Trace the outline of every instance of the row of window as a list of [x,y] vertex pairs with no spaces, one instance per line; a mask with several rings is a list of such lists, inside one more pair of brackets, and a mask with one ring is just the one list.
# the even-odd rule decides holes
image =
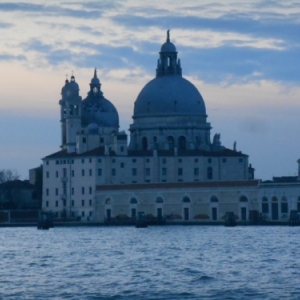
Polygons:
[[[87,173],[86,170],[82,169],[81,171],[81,175],[83,178],[86,174],[89,176],[93,176],[93,170],[89,169]],[[212,179],[213,177],[213,171],[212,167],[208,167],[207,170],[207,179]],[[145,173],[146,177],[151,175],[151,171],[150,167],[145,169]],[[183,168],[178,168],[177,173],[178,176],[183,176]],[[167,168],[162,168],[161,171],[162,176],[166,176],[167,174]],[[114,168],[111,169],[111,174],[112,176],[116,176],[118,171]],[[137,168],[132,168],[132,176],[137,176]],[[194,168],[194,176],[199,176],[199,168]],[[98,176],[102,176],[102,170],[100,167],[97,171]],[[63,171],[63,176],[66,177],[67,175],[66,168],[64,168]],[[71,169],[71,176],[74,177],[75,175],[75,171]],[[46,174],[46,178],[50,178],[50,174],[47,170]],[[60,177],[59,176],[59,172],[57,170],[55,173],[56,178]],[[124,163],[121,163],[119,167],[124,168]]]
[[[73,218],[77,215],[78,217],[78,215],[77,211],[75,214],[75,212],[71,212],[71,217]],[[87,215],[88,217],[92,217],[93,215],[93,211],[89,211]],[[59,212],[54,212],[54,215],[57,219],[59,216]],[[61,212],[60,215],[60,217],[63,217],[61,218],[65,217],[65,212]],[[81,213],[81,217],[85,217],[85,211],[82,211]],[[86,219],[89,220],[89,219],[90,218]]]
[[[65,159],[61,160],[56,160],[56,164],[58,165],[69,164],[74,164],[74,159],[69,160]],[[88,161],[90,163],[92,163],[92,158],[86,159],[82,158],[84,159],[81,159],[81,163],[85,163],[85,161]],[[162,164],[166,164],[167,163],[167,159],[166,158],[162,158],[161,160]],[[245,162],[243,158],[240,158],[237,160],[241,163]],[[212,158],[207,158],[207,162],[210,163],[212,163]],[[183,159],[182,158],[178,158],[178,163],[182,163]],[[225,163],[227,162],[227,158],[222,158],[222,162]],[[132,160],[132,163],[136,163],[137,160],[134,157]],[[199,161],[198,158],[194,158],[194,162],[196,163]],[[102,163],[102,159],[98,159],[98,163]],[[116,159],[112,159],[112,163],[116,163]],[[146,162],[149,163],[150,161],[149,157],[148,159],[147,157]],[[47,159],[46,164],[47,165],[49,165],[49,161]]]
[[[87,190],[85,187],[81,187],[81,194],[84,195],[85,195],[86,191],[88,194],[92,194],[93,192],[93,188],[91,187],[90,186]],[[62,194],[65,195],[67,194],[67,190],[65,185],[63,185]],[[50,189],[48,188],[45,189],[46,196],[50,196]],[[55,188],[55,196],[58,196],[59,194],[59,189],[57,188]],[[71,195],[74,195],[75,194],[75,190],[73,186],[71,189]]]
[[[218,203],[219,201],[218,197],[214,195],[210,197],[210,202],[214,203]],[[131,205],[136,204],[138,204],[138,200],[134,197],[132,197],[129,201],[129,202]],[[184,196],[182,199],[182,202],[185,203],[190,203],[191,201],[189,197],[188,196]],[[160,203],[164,203],[164,201],[162,197],[158,197],[155,199],[155,203],[160,204]],[[104,202],[106,203],[104,204],[110,205],[108,204],[113,204],[113,199],[109,198],[106,198]],[[245,196],[241,196],[239,200],[241,202],[248,202],[248,198]]]
[[[93,204],[93,203],[92,199],[87,200],[89,201],[83,200],[81,200],[81,206],[84,207],[87,205],[88,206],[92,206]],[[55,207],[59,207],[59,200],[56,200],[55,203]],[[63,201],[63,207],[66,207],[67,205],[67,203],[65,199]],[[71,206],[74,207],[75,205],[75,204],[74,200],[71,200]],[[46,201],[45,204],[46,207],[49,207],[49,201]]]

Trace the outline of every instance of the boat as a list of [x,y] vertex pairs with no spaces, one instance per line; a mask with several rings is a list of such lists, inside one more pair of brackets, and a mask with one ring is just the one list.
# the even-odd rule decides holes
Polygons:
[[37,229],[48,230],[49,228],[53,228],[54,226],[53,222],[53,218],[51,214],[47,213],[41,213],[39,220],[38,219]]

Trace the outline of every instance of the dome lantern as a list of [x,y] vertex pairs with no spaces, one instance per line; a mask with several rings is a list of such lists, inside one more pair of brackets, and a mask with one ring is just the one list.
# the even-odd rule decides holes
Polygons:
[[170,42],[170,30],[168,30],[167,33],[167,38],[165,43],[161,46],[160,57],[158,61],[158,63],[156,71],[156,77],[167,75],[180,75],[181,77],[182,72],[179,60],[177,60],[177,53],[176,48],[174,44]]

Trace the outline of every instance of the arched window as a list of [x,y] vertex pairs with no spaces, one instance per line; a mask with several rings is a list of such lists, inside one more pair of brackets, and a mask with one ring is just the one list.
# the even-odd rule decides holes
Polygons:
[[273,196],[275,197],[272,197],[272,202],[278,202],[278,201],[277,197]]
[[263,197],[262,200],[262,213],[267,214],[269,213],[269,206],[268,199],[265,197]]
[[219,202],[218,198],[215,196],[213,196],[210,198],[210,202]]
[[288,202],[286,197],[284,195],[281,200],[281,213],[288,213]]
[[169,149],[172,150],[174,149],[174,137],[172,136],[168,136],[167,140]]
[[111,198],[107,198],[105,201],[105,204],[112,204],[112,199]]
[[213,171],[212,167],[208,167],[207,170],[207,178],[208,180],[212,180],[213,178]]
[[156,200],[156,203],[163,203],[164,202],[162,198],[160,197],[159,196]]
[[186,148],[186,140],[185,136],[180,136],[178,140],[178,149],[183,150],[187,149]]
[[240,202],[248,202],[248,200],[246,196],[242,196],[240,199]]
[[142,148],[143,150],[147,150],[148,148],[148,142],[147,137],[143,137],[142,140]]
[[136,198],[131,198],[130,200],[130,204],[137,204],[138,203]]
[[190,197],[185,196],[182,201],[184,203],[190,203],[191,202],[189,198]]

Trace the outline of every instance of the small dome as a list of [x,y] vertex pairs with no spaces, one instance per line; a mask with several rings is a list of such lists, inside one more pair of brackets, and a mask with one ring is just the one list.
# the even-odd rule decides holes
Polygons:
[[163,44],[161,48],[161,52],[176,52],[176,48],[174,44],[170,42],[170,30],[168,30],[167,33],[167,38],[165,43]]
[[109,101],[102,96],[100,94],[99,97],[92,96],[88,96],[85,100],[82,101],[82,126],[91,126],[91,123],[100,127],[119,127],[119,118],[118,113],[114,105]]
[[62,88],[61,93],[62,95],[65,94],[66,91],[69,83],[69,81],[67,78],[65,81],[65,84]]
[[168,41],[164,43],[161,48],[161,52],[176,52],[176,48],[174,44],[169,41]]
[[68,85],[68,89],[70,89],[72,91],[79,91],[79,85],[76,83],[75,78],[72,74],[71,80]]

